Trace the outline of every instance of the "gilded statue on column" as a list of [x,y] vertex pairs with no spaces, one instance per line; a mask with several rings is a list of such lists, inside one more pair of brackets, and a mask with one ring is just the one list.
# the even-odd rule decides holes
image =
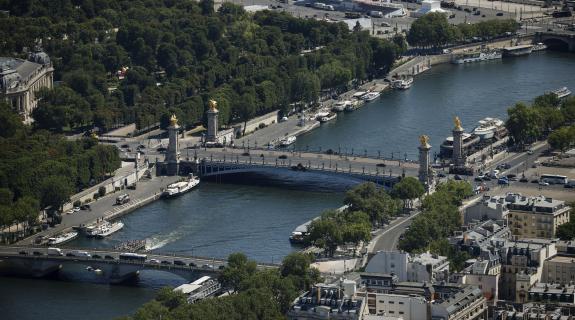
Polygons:
[[211,99],[209,101],[209,105],[210,111],[217,111],[217,102],[215,100]]

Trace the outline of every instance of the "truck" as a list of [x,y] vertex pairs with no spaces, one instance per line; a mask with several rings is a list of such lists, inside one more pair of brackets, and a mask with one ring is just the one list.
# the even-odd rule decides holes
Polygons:
[[64,255],[61,249],[53,247],[49,247],[51,248],[48,248],[47,255],[52,256],[62,256]]
[[319,2],[315,2],[313,5],[314,8],[320,9],[324,9],[326,8],[326,4]]
[[372,17],[381,18],[383,17],[383,13],[380,11],[370,11],[370,16]]

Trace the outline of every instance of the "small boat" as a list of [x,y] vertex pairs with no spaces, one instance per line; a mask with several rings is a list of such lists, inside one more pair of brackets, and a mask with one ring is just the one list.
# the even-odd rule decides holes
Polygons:
[[372,101],[376,99],[380,96],[380,92],[370,92],[361,97],[365,101]]
[[462,64],[476,62],[500,59],[502,58],[502,53],[499,51],[494,50],[492,51],[482,51],[482,52],[463,55],[456,57],[452,62],[452,63],[457,64]]
[[540,43],[535,44],[532,49],[533,52],[546,50],[548,48],[545,44],[540,42]]
[[405,90],[411,87],[414,81],[412,77],[409,77],[405,79],[396,79],[392,81],[391,86],[395,89]]
[[346,104],[347,101],[339,101],[332,107],[332,111],[337,112],[341,112],[345,110]]
[[123,222],[119,221],[115,221],[117,222],[111,223],[107,222],[107,223],[99,227],[99,232],[95,234],[95,238],[96,237],[101,239],[110,235],[122,229],[124,226]]
[[168,185],[166,189],[162,195],[165,198],[171,198],[182,194],[187,192],[191,190],[195,187],[200,183],[200,179],[190,174],[190,177],[186,180],[178,182]]
[[564,98],[570,95],[571,95],[571,91],[566,87],[563,87],[553,91],[551,92],[554,94],[560,99]]
[[296,142],[296,136],[288,136],[280,141],[280,146],[285,147],[286,147]]
[[73,231],[54,237],[48,239],[48,245],[56,245],[65,243],[70,241],[78,237],[78,232],[74,231]]
[[323,123],[330,121],[336,118],[337,116],[337,114],[333,113],[328,114],[330,115],[325,116],[320,119],[320,122]]
[[323,109],[319,111],[314,115],[314,119],[318,120],[318,121],[322,118],[328,116],[330,113],[330,111],[325,109]]

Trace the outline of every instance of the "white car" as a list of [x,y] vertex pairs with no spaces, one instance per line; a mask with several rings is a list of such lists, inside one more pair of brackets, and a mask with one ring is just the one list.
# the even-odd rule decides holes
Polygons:
[[531,155],[535,152],[533,150],[529,149],[527,152],[528,155]]
[[76,211],[73,209],[68,210],[66,213],[68,214],[72,214]]
[[160,264],[160,261],[156,259],[151,259],[147,262],[154,264]]
[[79,212],[80,210],[80,208],[78,207],[74,207],[73,210],[75,212]]
[[549,186],[549,183],[544,181],[539,181],[538,185],[539,184],[541,186]]

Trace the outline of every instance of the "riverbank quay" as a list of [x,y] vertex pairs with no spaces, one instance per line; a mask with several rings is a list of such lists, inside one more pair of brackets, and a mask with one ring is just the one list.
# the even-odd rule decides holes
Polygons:
[[[107,195],[91,203],[90,210],[83,210],[63,216],[60,224],[17,242],[16,245],[27,245],[34,244],[35,238],[40,236],[49,237],[59,233],[65,232],[82,225],[88,225],[94,223],[100,219],[114,219],[118,218],[158,199],[161,193],[161,189],[181,178],[177,176],[171,177],[156,177],[151,179],[139,181],[136,190],[127,189],[120,192]],[[132,198],[130,202],[120,206],[116,206],[116,197],[121,194],[127,194]]]

